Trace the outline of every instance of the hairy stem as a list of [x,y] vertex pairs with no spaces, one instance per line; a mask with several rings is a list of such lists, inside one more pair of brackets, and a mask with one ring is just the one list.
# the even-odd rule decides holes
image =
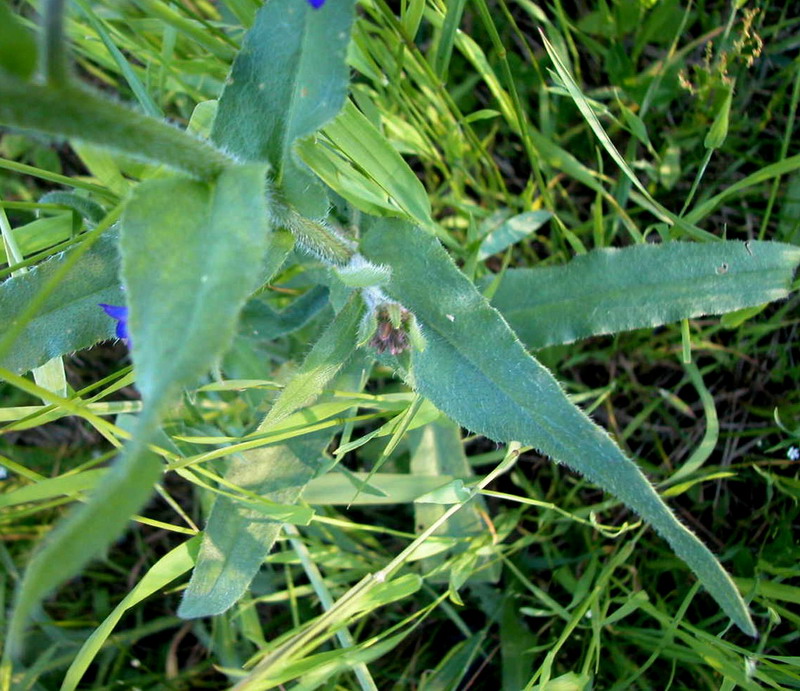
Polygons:
[[217,149],[160,120],[140,114],[97,95],[85,88],[69,84],[44,86],[23,81],[8,74],[0,73],[0,124],[24,128],[83,141],[116,150],[136,158],[161,163],[201,179],[212,179],[234,162]]

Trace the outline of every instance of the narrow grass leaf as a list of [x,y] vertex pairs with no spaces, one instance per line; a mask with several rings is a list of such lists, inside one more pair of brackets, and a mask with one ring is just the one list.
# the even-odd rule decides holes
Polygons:
[[600,249],[577,257],[564,266],[529,269],[510,269],[505,272],[492,299],[492,305],[500,311],[523,342],[530,348],[566,343],[596,335],[656,326],[709,314],[720,314],[784,298],[788,295],[795,270],[800,260],[800,248],[780,243],[727,241],[715,243],[674,242],[662,244],[635,245],[622,249]]
[[0,69],[23,79],[29,78],[35,70],[37,61],[37,47],[35,39],[31,33],[11,10],[6,2],[1,2],[0,7]]
[[[425,227],[432,226],[430,201],[427,192],[420,180],[405,161],[381,133],[352,103],[348,101],[339,116],[324,128],[324,132],[338,149],[359,168],[365,172],[384,193],[392,199],[399,209],[415,222]],[[343,192],[347,192],[347,186],[340,184]]]
[[301,367],[293,376],[271,408],[257,431],[263,432],[269,430],[273,425],[305,405],[313,402],[336,375],[355,350],[358,324],[362,309],[362,302],[359,295],[354,294],[342,310],[333,319],[304,361]]
[[696,364],[691,362],[683,364],[690,380],[698,392],[703,407],[706,428],[703,438],[687,460],[668,480],[670,485],[685,478],[700,468],[711,455],[716,447],[719,437],[719,422],[714,397],[706,386],[701,373]]
[[419,691],[457,691],[463,687],[463,680],[470,671],[474,662],[480,653],[486,637],[487,632],[483,631],[455,644],[442,658],[435,668],[421,679]]
[[[73,221],[71,213],[61,213],[54,216],[38,219],[16,227],[12,231],[13,239],[22,255],[27,256],[39,252],[71,238],[73,233]],[[5,247],[0,242],[0,261],[13,264],[6,255]]]
[[695,224],[707,216],[725,200],[736,195],[742,191],[771,179],[792,173],[800,168],[800,153],[772,164],[768,165],[727,187],[717,195],[700,203],[682,219],[687,223]]
[[639,190],[649,202],[658,207],[658,205],[619,152],[604,129],[597,116],[554,47],[542,33],[541,37],[546,50],[553,63],[559,78],[567,90],[582,114],[600,142],[612,158],[629,179]]
[[86,671],[125,613],[151,595],[159,591],[174,580],[190,570],[195,562],[200,543],[200,536],[196,536],[183,543],[159,559],[133,588],[92,633],[75,656],[62,682],[61,691],[74,691],[77,687]]
[[93,469],[78,473],[45,479],[30,485],[25,486],[12,491],[7,491],[0,496],[0,509],[16,505],[44,500],[67,495],[73,495],[94,488],[102,476],[107,472],[103,469]]
[[84,0],[76,0],[76,2],[112,57],[146,115],[158,118],[163,117],[163,113],[149,94],[129,62],[111,39],[102,21],[98,17],[89,3]]
[[494,254],[499,253],[533,234],[552,217],[552,213],[544,209],[518,214],[506,220],[488,234],[481,242],[478,253],[478,259],[483,260]]
[[[463,479],[472,476],[472,470],[464,451],[459,427],[450,421],[443,419],[413,432],[408,436],[411,455],[410,472],[414,479],[419,481],[433,477],[441,479],[450,476],[458,479],[426,492],[414,499],[414,529],[418,533],[427,528],[440,518],[445,511],[445,507],[434,503],[456,503],[465,500],[467,493]],[[488,511],[483,496],[477,496],[457,513],[449,518],[437,530],[436,535],[461,539],[465,548],[469,538],[483,533],[486,529],[480,513]],[[443,557],[425,562],[422,568],[431,569],[443,561]],[[436,498],[443,501],[435,502]]]
[[425,350],[412,352],[412,377],[414,387],[459,424],[497,441],[517,441],[535,447],[558,462],[567,464],[618,498],[649,522],[691,568],[729,617],[746,633],[756,633],[748,611],[730,578],[713,554],[677,520],[635,464],[623,454],[610,437],[569,400],[551,374],[527,353],[498,312],[493,309],[455,265],[435,239],[405,224],[382,220],[362,240],[362,249],[369,260],[390,265],[393,277],[385,290],[415,314],[428,341]]
[[[100,341],[114,338],[114,322],[98,307],[98,303],[121,304],[123,300],[119,280],[118,238],[116,233],[107,233],[91,247],[67,273],[58,288],[49,295],[35,317],[25,325],[13,346],[0,360],[0,366],[21,374],[41,365],[54,358],[87,348]],[[10,329],[15,327],[15,319],[68,259],[68,253],[64,253],[37,266],[25,273],[17,275],[0,284],[0,339]]]
[[[303,495],[304,501],[312,505],[350,505],[354,506],[404,504],[415,501],[419,497],[450,483],[454,478],[448,475],[432,476],[385,473],[375,473],[369,478],[370,483],[380,494],[370,494],[363,490],[355,499],[353,495],[354,481],[343,473],[331,472],[311,480]],[[355,480],[362,483],[366,481],[369,473],[354,473]],[[461,479],[469,479],[470,474]]]
[[433,61],[433,68],[439,78],[445,83],[454,45],[456,32],[461,21],[466,3],[466,0],[457,0],[447,4],[447,9],[440,33]]

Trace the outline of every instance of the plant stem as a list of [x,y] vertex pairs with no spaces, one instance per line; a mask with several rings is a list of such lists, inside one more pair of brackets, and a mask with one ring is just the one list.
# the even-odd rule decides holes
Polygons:
[[0,73],[0,124],[13,126],[84,141],[104,147],[114,149],[136,158],[161,163],[201,179],[209,180],[214,178],[234,161],[212,146],[155,118],[147,117],[95,94],[87,89],[74,85],[46,86],[25,82],[6,73]]
[[67,52],[66,54],[63,23],[65,4],[64,0],[45,0],[43,11],[42,32],[40,42],[40,67],[41,75],[46,83],[52,85],[63,85],[67,83],[69,74]]

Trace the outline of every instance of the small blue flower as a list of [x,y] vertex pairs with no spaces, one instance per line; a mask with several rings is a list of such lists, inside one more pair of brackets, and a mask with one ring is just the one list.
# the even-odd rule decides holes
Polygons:
[[127,322],[128,318],[128,308],[125,306],[118,306],[100,303],[99,305],[105,312],[109,316],[117,321],[116,332],[116,336],[127,344],[129,344],[128,330],[128,326]]
[[313,9],[317,9],[321,8],[324,4],[326,0],[308,0],[309,3]]

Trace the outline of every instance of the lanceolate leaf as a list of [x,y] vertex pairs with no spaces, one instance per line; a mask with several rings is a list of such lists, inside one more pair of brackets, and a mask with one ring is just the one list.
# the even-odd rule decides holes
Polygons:
[[317,398],[350,357],[356,347],[358,322],[362,307],[361,297],[355,293],[338,315],[337,314],[309,353],[300,369],[286,386],[259,427],[259,431],[264,431],[303,406],[312,402]]
[[715,243],[678,242],[636,245],[623,249],[601,249],[579,256],[563,266],[532,269],[513,269],[506,271],[491,302],[503,315],[529,349],[570,342],[591,336],[659,325],[708,314],[721,314],[783,298],[788,295],[793,275],[800,260],[800,248],[780,243],[727,241]]
[[328,303],[328,289],[322,286],[317,286],[306,293],[280,312],[274,310],[262,300],[255,298],[248,302],[243,310],[240,325],[240,334],[261,341],[269,341],[292,332],[302,327],[318,314]]
[[[209,517],[198,562],[180,608],[179,615],[189,618],[218,614],[228,609],[243,595],[278,536],[283,523],[225,496],[219,496]],[[323,449],[330,443],[331,432],[326,430],[282,445],[253,450],[231,458],[225,476],[226,480],[277,503],[292,504],[298,499],[306,485],[320,468]],[[355,350],[357,324],[361,306],[359,297],[355,296],[333,320],[306,358],[300,369],[284,390],[258,429],[264,431],[322,392]]]
[[[179,617],[190,618],[214,615],[226,611],[243,596],[279,535],[283,522],[267,517],[256,509],[239,503],[227,496],[218,496],[209,517],[195,569],[178,611]],[[322,450],[330,442],[330,432],[325,431],[281,445],[252,450],[228,459],[226,480],[277,503],[292,504],[297,501],[305,486],[319,468]]]
[[160,459],[147,447],[159,434],[160,415],[180,387],[193,384],[227,348],[234,335],[238,313],[256,282],[268,236],[264,198],[265,165],[248,165],[227,169],[211,185],[177,177],[141,183],[129,202],[122,220],[121,246],[137,383],[146,404],[121,458],[99,484],[90,500],[55,529],[31,561],[19,590],[9,630],[8,649],[18,655],[25,623],[34,607],[55,586],[76,573],[122,531],[129,518],[146,502],[161,471]]
[[624,502],[653,526],[692,569],[725,612],[745,633],[756,634],[746,607],[732,581],[711,552],[677,520],[635,464],[623,454],[607,434],[570,403],[552,375],[528,354],[498,312],[493,309],[456,267],[435,239],[408,225],[383,220],[362,241],[362,250],[370,261],[391,265],[393,275],[386,290],[415,314],[427,340],[426,350],[412,352],[413,386],[461,425],[498,441],[516,440],[537,448],[559,462],[567,464]]
[[33,130],[52,135],[62,136],[116,150],[140,159],[161,163],[203,179],[212,179],[233,161],[214,148],[158,119],[145,116],[119,105],[84,88],[69,85],[54,87],[26,81],[4,74],[0,69],[0,124]]
[[294,0],[271,0],[259,8],[254,25],[248,32],[220,100],[211,139],[229,152],[245,160],[269,161],[279,178],[295,139],[312,133],[334,117],[344,102],[348,84],[348,71],[345,60],[354,13],[354,0],[338,0],[326,3],[320,10],[312,10],[307,3]]
[[269,233],[264,197],[265,165],[237,166],[221,174],[214,185],[177,177],[146,182],[137,188],[123,215],[121,244],[127,301],[130,308],[130,328],[138,388],[147,402],[157,402],[168,392],[192,384],[211,367],[233,338],[239,313],[246,299],[256,286]]
[[[0,360],[0,366],[21,374],[41,365],[52,358],[92,346],[99,341],[114,338],[114,324],[99,307],[98,303],[123,304],[119,281],[118,237],[116,233],[107,233],[69,270],[57,289],[50,294],[35,317],[27,324],[10,349]],[[19,274],[0,284],[0,339],[14,324],[14,320],[65,262],[68,255],[65,253],[39,265],[26,273]]]

